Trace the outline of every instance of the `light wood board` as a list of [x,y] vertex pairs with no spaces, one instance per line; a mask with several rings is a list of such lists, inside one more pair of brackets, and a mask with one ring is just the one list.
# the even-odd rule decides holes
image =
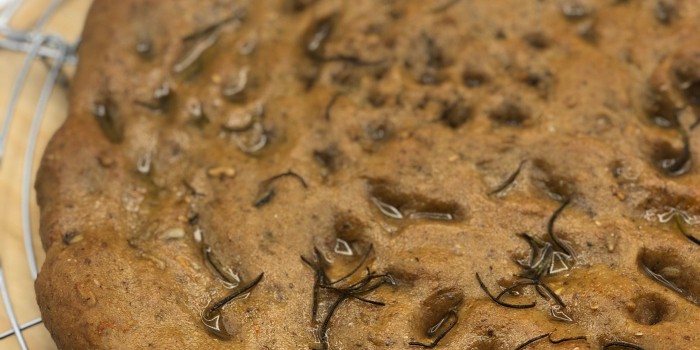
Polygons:
[[[10,129],[9,138],[4,158],[0,164],[0,258],[6,277],[14,310],[21,324],[39,316],[39,312],[35,299],[33,282],[30,276],[22,233],[21,208],[21,185],[25,161],[26,143],[39,94],[49,69],[37,59],[33,65],[20,97]],[[57,34],[71,42],[78,38],[88,8],[92,0],[65,0],[51,17],[43,32]],[[44,116],[34,157],[32,175],[36,172],[42,152],[50,137],[63,121],[67,107],[67,91],[57,86],[52,94]],[[0,50],[0,121],[2,121],[10,99],[11,92],[15,87],[17,76],[25,58],[24,54]],[[51,1],[47,0],[26,0],[11,22],[12,27],[18,29],[30,28]],[[31,350],[55,349],[56,347],[42,324],[23,332]],[[43,251],[37,237],[38,223],[38,210],[32,188],[31,201],[32,230],[34,235],[34,245],[39,266],[43,261]],[[6,350],[20,349],[16,337],[10,337],[0,341],[0,349]],[[0,306],[0,333],[11,328],[4,307]],[[66,66],[66,71],[69,76],[75,67]]]

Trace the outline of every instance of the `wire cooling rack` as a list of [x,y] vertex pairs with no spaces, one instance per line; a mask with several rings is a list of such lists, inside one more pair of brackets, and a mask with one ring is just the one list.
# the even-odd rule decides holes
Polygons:
[[47,349],[55,348],[44,327],[33,327],[42,323],[35,300],[33,284],[36,279],[43,255],[37,236],[37,210],[32,187],[38,160],[49,137],[65,117],[67,95],[65,89],[69,83],[77,58],[75,54],[78,43],[77,37],[90,0],[0,0],[0,114],[0,189],[0,294],[4,311],[0,313],[0,349]]

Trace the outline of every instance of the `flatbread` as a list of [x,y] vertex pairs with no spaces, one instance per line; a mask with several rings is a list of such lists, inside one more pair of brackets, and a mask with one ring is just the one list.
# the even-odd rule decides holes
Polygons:
[[490,1],[324,1],[306,0],[214,1],[96,0],[85,25],[77,75],[72,83],[69,117],[46,150],[36,185],[41,209],[41,236],[47,256],[35,287],[44,322],[60,349],[404,349],[432,345],[447,349],[576,348],[700,349],[700,246],[700,175],[694,156],[700,147],[694,122],[700,113],[700,3],[689,1]]

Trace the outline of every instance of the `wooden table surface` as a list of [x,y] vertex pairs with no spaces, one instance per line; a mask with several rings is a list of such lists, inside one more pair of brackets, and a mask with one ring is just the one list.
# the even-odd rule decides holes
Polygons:
[[[22,235],[21,208],[21,188],[26,148],[26,142],[40,90],[49,69],[37,59],[33,66],[24,87],[11,125],[5,155],[0,164],[0,259],[7,282],[13,306],[21,324],[39,316],[34,293],[33,282],[29,273]],[[71,42],[78,38],[88,8],[92,0],[64,0],[46,25],[45,33],[57,34]],[[51,97],[39,135],[39,139],[34,157],[34,174],[43,150],[49,138],[64,119],[67,106],[67,91],[56,86]],[[0,122],[2,122],[21,65],[24,59],[24,54],[0,50]],[[29,29],[52,0],[26,0],[10,23],[13,29]],[[43,325],[38,325],[24,332],[29,349],[56,349]],[[38,211],[35,200],[35,195],[32,190],[31,213],[35,246],[39,267],[43,261],[43,251],[36,235],[38,227]],[[20,349],[16,338],[12,336],[0,341],[0,349],[6,350]],[[4,309],[4,305],[0,305],[0,333],[11,328]],[[66,66],[65,70],[70,77],[74,67]]]

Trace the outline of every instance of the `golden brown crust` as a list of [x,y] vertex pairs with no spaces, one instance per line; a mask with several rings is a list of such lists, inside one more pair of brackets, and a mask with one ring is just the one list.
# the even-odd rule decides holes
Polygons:
[[[426,328],[453,312],[458,321],[438,347],[449,349],[511,349],[534,337],[552,332],[553,339],[586,335],[575,343],[580,349],[596,349],[609,342],[624,341],[649,349],[699,347],[700,337],[692,325],[700,324],[699,246],[678,232],[678,222],[689,232],[700,232],[700,174],[692,156],[700,146],[693,124],[700,101],[700,68],[697,29],[700,7],[692,1],[635,2],[602,0],[542,2],[513,0],[445,1],[444,6],[426,1],[197,1],[97,0],[88,16],[67,120],[48,146],[36,184],[41,210],[41,236],[48,256],[35,286],[44,321],[61,349],[209,348],[294,349],[313,347],[331,304],[344,296],[327,288],[320,291],[319,322],[310,320],[315,272],[298,257],[323,265],[331,280],[353,269],[367,252],[366,267],[338,286],[356,283],[368,272],[393,276],[361,297],[385,303],[383,307],[347,297],[329,320],[327,337],[332,349],[405,349],[411,341],[431,343]],[[540,277],[565,303],[566,323],[552,316],[553,299],[545,300],[530,286],[502,300],[515,304],[537,303],[532,309],[511,309],[493,303],[478,285],[475,272],[493,294],[514,281],[521,268],[512,260],[528,258],[529,247],[518,233],[527,232],[565,253],[547,234],[548,218],[566,200],[571,201],[554,224],[554,233],[576,252],[568,270]],[[215,267],[230,279],[240,278],[241,286],[266,273],[247,298],[227,303],[221,314],[228,340],[213,336],[200,321],[207,308],[230,293]],[[651,278],[654,272],[672,282],[666,286]],[[269,181],[263,180],[292,170],[296,174]],[[533,348],[556,347],[543,338]],[[691,159],[684,159],[683,142],[687,139]],[[513,184],[491,194],[510,176]],[[314,260],[314,246],[324,257]]]

